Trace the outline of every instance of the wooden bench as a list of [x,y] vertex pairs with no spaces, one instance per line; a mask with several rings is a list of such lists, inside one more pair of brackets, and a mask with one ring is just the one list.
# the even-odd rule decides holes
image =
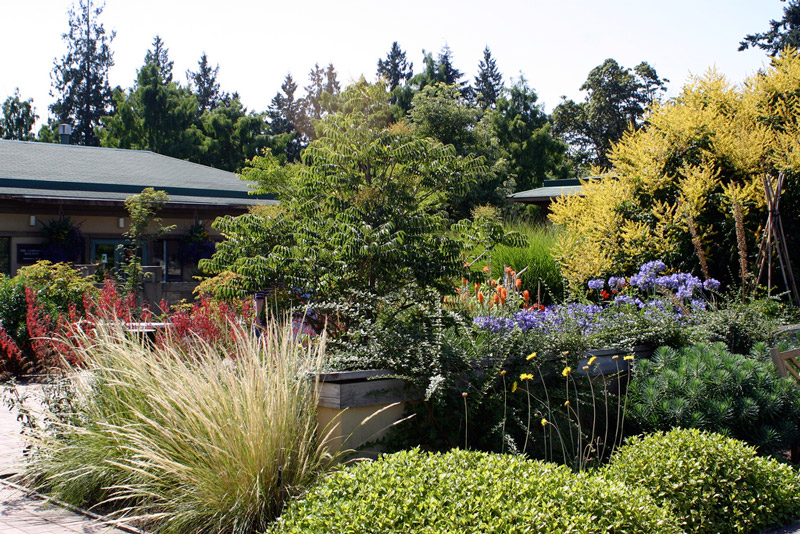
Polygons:
[[800,349],[794,349],[786,351],[780,351],[774,347],[770,349],[770,355],[778,373],[780,376],[785,377],[792,376],[800,385]]

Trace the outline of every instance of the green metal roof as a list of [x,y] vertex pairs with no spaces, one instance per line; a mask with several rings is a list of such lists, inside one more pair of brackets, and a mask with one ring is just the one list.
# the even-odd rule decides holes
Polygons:
[[507,198],[513,202],[528,203],[549,203],[554,199],[563,196],[575,194],[581,194],[581,181],[600,179],[596,177],[588,177],[583,179],[569,179],[547,180],[543,181],[543,187],[519,192],[508,195]]
[[219,205],[235,205],[276,204],[276,200],[248,195],[249,187],[233,173],[146,151],[116,149],[31,142],[0,140],[0,195],[65,199],[121,201],[147,187],[166,191],[170,197],[170,203],[185,203]]

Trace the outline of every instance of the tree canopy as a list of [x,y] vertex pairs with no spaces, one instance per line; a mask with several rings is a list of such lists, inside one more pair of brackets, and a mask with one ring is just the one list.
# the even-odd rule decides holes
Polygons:
[[113,31],[109,36],[98,19],[103,9],[103,4],[93,8],[91,0],[79,0],[77,7],[73,5],[69,11],[69,31],[62,36],[67,45],[67,52],[60,60],[55,61],[51,77],[53,81],[53,90],[50,94],[57,99],[49,108],[60,123],[69,123],[73,126],[72,137],[74,143],[99,147],[100,142],[95,132],[102,118],[108,115],[113,99],[112,91],[108,78],[109,69],[113,66],[113,54],[110,47],[115,35]]
[[[618,275],[634,271],[639,264],[658,258],[676,270],[699,273],[725,281],[744,282],[729,269],[739,263],[739,250],[751,263],[757,251],[757,233],[766,219],[763,177],[777,177],[780,172],[786,173],[786,185],[780,206],[790,250],[797,251],[800,156],[796,143],[800,135],[800,57],[793,51],[775,59],[766,71],[751,77],[740,87],[731,86],[719,73],[712,71],[686,85],[678,98],[665,104],[649,115],[647,129],[627,132],[609,154],[610,168],[600,181],[583,184],[583,196],[565,196],[554,203],[551,219],[565,228],[557,247],[563,274],[575,284],[598,275]],[[744,242],[737,237],[737,223],[743,227]],[[796,253],[792,263],[800,261]]]
[[668,80],[659,78],[654,69],[644,62],[631,69],[620,66],[614,59],[608,59],[592,70],[580,89],[588,94],[584,101],[579,103],[566,99],[553,110],[554,131],[563,137],[570,146],[574,157],[579,165],[591,164],[605,168],[610,164],[607,155],[613,144],[620,140],[625,132],[630,129],[636,130],[642,126],[645,112],[649,106],[659,99],[659,94],[666,90],[665,84]]
[[326,116],[319,123],[320,137],[309,145],[289,179],[295,181],[282,198],[282,210],[269,221],[254,214],[219,219],[214,225],[229,239],[219,245],[214,257],[202,265],[216,274],[227,271],[237,274],[236,290],[251,291],[268,287],[294,288],[312,300],[323,301],[357,290],[380,296],[400,290],[410,284],[444,288],[462,269],[458,245],[445,232],[447,218],[442,209],[444,200],[467,189],[483,165],[473,156],[458,156],[453,148],[426,137],[418,137],[403,123],[394,124],[385,85],[371,85],[362,82],[351,86],[342,94],[339,111]]
[[13,95],[9,96],[2,104],[2,118],[0,118],[0,138],[14,140],[31,141],[35,140],[35,136],[33,132],[34,125],[38,117],[35,112],[32,99],[23,100],[17,87]]
[[739,51],[745,50],[751,47],[756,47],[766,51],[771,56],[775,56],[785,49],[792,48],[800,48],[800,0],[789,0],[786,6],[781,20],[770,20],[770,30],[761,33],[749,34],[740,42]]

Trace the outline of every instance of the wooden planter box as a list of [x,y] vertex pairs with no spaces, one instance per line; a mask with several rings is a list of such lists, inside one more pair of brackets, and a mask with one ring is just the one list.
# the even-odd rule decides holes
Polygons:
[[380,378],[391,376],[392,370],[371,370],[331,373],[319,375],[317,387],[319,395],[318,408],[318,425],[320,437],[327,437],[329,448],[333,451],[344,449],[359,449],[361,455],[373,455],[379,453],[379,447],[371,446],[361,449],[359,448],[384,436],[392,425],[403,417],[405,410],[405,401],[410,400],[403,380],[392,378]]

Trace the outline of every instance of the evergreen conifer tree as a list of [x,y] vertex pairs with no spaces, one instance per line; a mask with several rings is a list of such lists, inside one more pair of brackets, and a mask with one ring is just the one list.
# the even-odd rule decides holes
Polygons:
[[73,5],[68,12],[69,20],[69,31],[62,36],[67,44],[67,52],[61,59],[55,61],[52,73],[53,87],[51,94],[57,100],[49,107],[57,120],[63,123],[71,123],[73,128],[72,139],[77,144],[99,146],[99,140],[95,133],[95,129],[99,124],[102,117],[107,116],[112,103],[113,94],[108,79],[108,71],[113,64],[113,54],[110,47],[116,33],[107,34],[102,24],[97,22],[104,6],[93,7],[92,0],[79,0],[77,6]]
[[490,49],[486,46],[483,53],[483,59],[479,64],[479,72],[475,79],[475,87],[474,89],[478,103],[483,109],[494,108],[497,99],[500,95],[503,88],[503,82],[502,75],[499,71],[496,65],[496,60],[492,57]]
[[221,92],[219,83],[217,81],[219,65],[211,68],[206,54],[204,51],[198,63],[198,70],[195,72],[187,71],[187,77],[195,95],[198,103],[199,115],[206,111],[212,111],[221,104],[231,99],[229,94]]
[[390,92],[400,85],[408,82],[411,78],[413,74],[413,63],[407,62],[406,54],[399,46],[398,42],[394,41],[385,61],[379,58],[378,62],[377,75],[386,79]]
[[155,64],[158,70],[158,74],[165,85],[170,83],[172,80],[173,61],[169,60],[168,53],[169,51],[161,37],[156,35],[153,41],[153,49],[147,51],[145,58],[145,64]]

